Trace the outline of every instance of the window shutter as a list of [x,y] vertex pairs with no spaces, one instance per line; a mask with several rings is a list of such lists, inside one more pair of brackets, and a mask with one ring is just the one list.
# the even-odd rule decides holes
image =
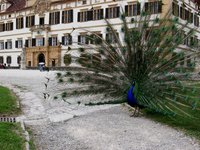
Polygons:
[[104,10],[102,8],[100,11],[100,19],[103,19],[104,18],[103,13]]
[[146,2],[145,5],[145,12],[146,12],[150,11],[148,9],[148,2]]
[[18,48],[18,41],[15,41],[15,48]]
[[120,7],[116,7],[117,15],[116,17],[119,17],[120,15]]
[[64,38],[65,40],[65,36],[62,36],[62,45],[65,45]]
[[5,24],[3,24],[3,31],[5,31]]
[[21,18],[21,28],[24,28],[24,18]]
[[57,22],[55,23],[60,24],[60,12],[56,12],[56,16],[55,20],[57,17]]
[[137,5],[137,15],[140,15],[141,5],[139,2]]
[[49,16],[49,22],[50,26],[52,23],[51,18],[52,20],[52,13],[50,13]]
[[6,41],[5,44],[5,49],[8,49],[8,45]]
[[50,37],[49,40],[49,46],[52,46],[52,37]]
[[98,34],[99,38],[98,36],[97,39],[96,44],[102,44],[102,39],[99,39],[103,37],[102,34]]
[[80,22],[80,12],[78,12],[78,22]]
[[190,23],[193,23],[193,13],[190,13]]
[[108,12],[109,8],[106,8],[106,18],[108,18]]
[[29,47],[28,44],[28,40],[25,40],[25,47]]
[[28,27],[28,17],[26,17],[26,27]]
[[78,43],[80,46],[81,42],[80,44],[81,40],[81,36],[79,34],[78,39]]
[[45,44],[45,38],[43,36],[43,47]]
[[125,8],[125,15],[128,16],[128,5],[126,5]]
[[71,9],[69,14],[70,16],[69,15],[70,20],[69,22],[73,22],[73,10],[72,11]]
[[162,13],[162,1],[159,1],[158,4],[158,13]]
[[32,16],[31,19],[31,26],[34,26],[35,24],[35,16]]
[[58,40],[56,36],[56,47],[58,44]]
[[16,29],[20,28],[18,26],[18,17],[16,20]]
[[89,44],[89,35],[85,35],[86,41],[85,39],[85,44]]
[[33,47],[36,46],[36,39],[34,37],[32,40],[32,45]]
[[106,42],[109,42],[109,34],[107,32],[106,37]]
[[62,23],[65,23],[65,18],[64,17],[65,11],[62,11]]
[[13,21],[11,24],[11,30],[13,30]]
[[87,21],[89,21],[93,20],[93,10],[89,11],[87,11]]
[[69,45],[72,45],[72,36],[70,35],[68,35],[69,39]]

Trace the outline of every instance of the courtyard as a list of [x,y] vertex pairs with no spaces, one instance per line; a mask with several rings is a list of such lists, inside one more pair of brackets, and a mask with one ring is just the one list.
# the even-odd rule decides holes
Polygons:
[[[17,121],[23,121],[26,127],[31,129],[36,149],[43,150],[73,150],[77,149],[82,150],[86,149],[89,150],[101,150],[105,149],[110,150],[148,150],[162,150],[164,149],[169,150],[173,149],[190,150],[196,150],[200,149],[197,141],[187,136],[183,133],[172,128],[150,120],[144,117],[136,117],[138,118],[130,117],[127,109],[120,105],[87,106],[76,103],[79,101],[88,101],[100,98],[99,96],[94,95],[82,97],[74,97],[67,100],[67,102],[60,99],[54,99],[55,95],[59,94],[60,89],[77,85],[63,84],[57,84],[55,77],[56,71],[45,72],[41,72],[37,70],[0,70],[0,84],[13,90],[15,94],[19,97],[20,106],[22,110],[22,114],[17,117]],[[44,93],[50,94],[45,100]]]

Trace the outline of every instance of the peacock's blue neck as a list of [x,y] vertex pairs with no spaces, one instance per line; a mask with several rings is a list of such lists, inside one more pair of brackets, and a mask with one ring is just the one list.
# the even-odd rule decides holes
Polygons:
[[136,86],[132,85],[129,90],[127,94],[127,100],[129,105],[134,106],[138,104],[136,97],[135,97],[133,92],[135,87]]

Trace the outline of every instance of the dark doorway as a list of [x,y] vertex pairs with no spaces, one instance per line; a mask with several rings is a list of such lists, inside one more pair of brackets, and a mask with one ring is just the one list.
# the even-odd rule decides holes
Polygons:
[[52,67],[55,67],[55,59],[53,59],[52,63]]
[[38,55],[38,64],[41,63],[45,63],[45,58],[44,53],[43,55],[42,53]]

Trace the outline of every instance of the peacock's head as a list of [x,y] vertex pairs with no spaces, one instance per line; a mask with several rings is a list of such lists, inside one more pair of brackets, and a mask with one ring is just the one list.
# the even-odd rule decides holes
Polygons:
[[132,86],[136,86],[134,85],[136,84],[134,80],[132,83]]

